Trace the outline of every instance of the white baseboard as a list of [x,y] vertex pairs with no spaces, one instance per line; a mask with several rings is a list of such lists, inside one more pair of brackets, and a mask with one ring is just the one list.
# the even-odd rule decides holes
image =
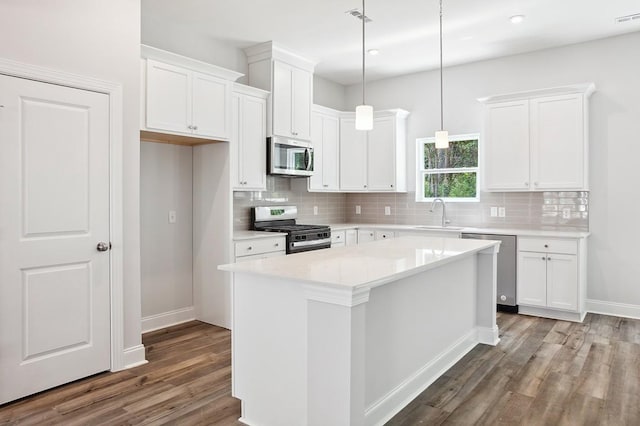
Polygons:
[[478,343],[486,344],[488,345],[495,346],[500,342],[499,334],[499,330],[497,326],[492,327],[476,327],[478,334]]
[[569,312],[560,310],[537,307],[529,306],[519,305],[518,312],[519,314],[528,315],[539,317],[549,318],[558,320],[576,322],[583,322],[586,312],[579,313],[575,312]]
[[637,319],[640,319],[640,305],[636,305],[605,301],[588,299],[586,301],[586,308],[588,312],[599,314]]
[[383,425],[408,404],[478,344],[478,330],[475,328],[442,352],[434,359],[426,364],[394,389],[365,409],[365,424],[374,425]]
[[160,329],[190,321],[195,319],[195,310],[193,306],[188,307],[175,310],[142,318],[142,333],[144,333]]
[[148,362],[145,357],[145,350],[144,345],[141,344],[136,346],[124,349],[124,368],[126,369],[134,367],[145,364]]

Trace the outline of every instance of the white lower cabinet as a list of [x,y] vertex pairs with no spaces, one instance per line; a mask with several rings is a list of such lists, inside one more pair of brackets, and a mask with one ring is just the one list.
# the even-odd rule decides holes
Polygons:
[[377,240],[390,239],[395,237],[395,232],[386,230],[380,230],[375,232],[375,240]]
[[586,239],[550,239],[519,237],[518,242],[517,291],[517,301],[521,313],[567,320],[582,321],[585,313],[586,284]]
[[337,247],[344,247],[346,244],[346,231],[342,230],[344,231],[331,231],[331,246],[332,248]]
[[236,262],[267,258],[286,254],[286,237],[283,235],[280,236],[266,237],[236,241],[234,251]]
[[358,244],[375,241],[375,231],[370,229],[358,229],[357,232],[358,240]]

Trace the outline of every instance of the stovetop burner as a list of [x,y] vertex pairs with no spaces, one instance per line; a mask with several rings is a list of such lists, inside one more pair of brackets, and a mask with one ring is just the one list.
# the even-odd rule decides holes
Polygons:
[[258,231],[279,232],[287,232],[287,254],[325,248],[331,247],[331,231],[329,226],[325,225],[318,225],[296,224],[297,214],[297,208],[294,206],[262,206],[252,208],[253,229]]

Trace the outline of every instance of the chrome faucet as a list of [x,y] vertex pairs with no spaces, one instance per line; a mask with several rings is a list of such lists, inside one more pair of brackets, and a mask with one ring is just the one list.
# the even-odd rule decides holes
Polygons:
[[438,201],[442,203],[442,211],[441,226],[444,227],[451,221],[447,219],[446,214],[446,206],[445,201],[441,198],[434,198],[431,205],[430,212],[434,212],[434,210],[435,206]]

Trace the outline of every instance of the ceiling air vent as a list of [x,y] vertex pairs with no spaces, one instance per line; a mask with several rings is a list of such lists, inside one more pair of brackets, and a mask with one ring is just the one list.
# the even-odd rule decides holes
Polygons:
[[628,15],[615,18],[615,22],[618,23],[632,22],[633,21],[640,22],[640,13],[635,13],[637,14]]
[[[358,19],[362,20],[363,16],[361,12],[357,9],[352,9],[345,12],[347,14],[349,14],[354,17]],[[366,23],[372,22],[372,19],[367,16],[364,17]]]

